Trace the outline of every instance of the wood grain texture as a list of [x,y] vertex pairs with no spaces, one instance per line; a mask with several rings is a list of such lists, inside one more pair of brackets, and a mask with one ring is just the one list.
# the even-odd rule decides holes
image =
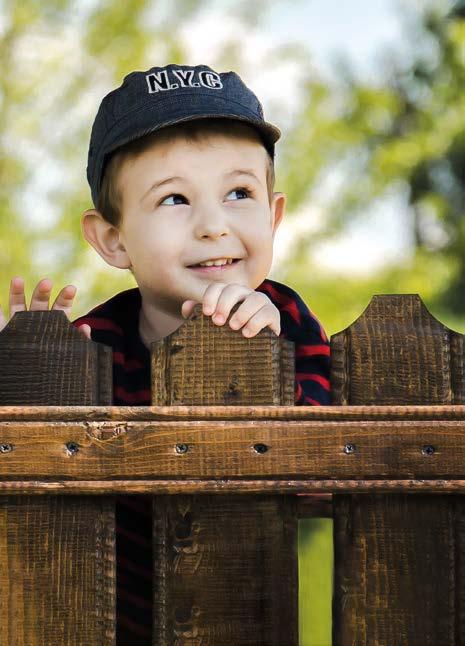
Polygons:
[[[462,479],[465,460],[465,419],[453,421],[424,420],[420,421],[380,420],[357,421],[235,420],[179,421],[93,422],[91,426],[85,422],[0,422],[0,480],[4,483],[14,479],[97,480],[125,479],[139,481],[158,478],[184,479],[241,478],[265,477],[269,480],[296,479],[424,479]],[[74,445],[74,453],[67,450],[70,443]]]
[[127,422],[174,421],[201,421],[206,420],[224,422],[235,420],[252,420],[317,421],[381,421],[385,420],[414,421],[444,421],[465,420],[465,405],[440,405],[356,406],[322,406],[318,407],[296,406],[242,406],[143,406],[139,407],[111,406],[0,406],[0,422],[23,421],[51,422],[56,421],[64,423],[74,421],[85,424],[87,428],[92,429],[95,423],[109,421],[113,422],[114,429],[125,428]]
[[88,340],[75,327],[70,324],[64,311],[33,311],[17,312],[0,334],[0,406],[25,404],[36,405],[87,405],[110,404],[112,400],[112,357],[111,348]]
[[347,493],[424,493],[424,492],[453,494],[465,491],[465,480],[429,479],[390,480],[338,479],[275,479],[223,478],[217,479],[185,479],[181,480],[160,478],[139,480],[82,480],[70,481],[38,480],[27,481],[21,480],[13,480],[1,483],[1,491],[13,495],[31,494],[38,495],[45,495],[53,493],[72,495],[84,494],[97,495],[116,493],[145,494],[202,494],[206,493],[223,494],[237,493],[242,495],[257,494],[283,495],[292,493],[300,494]]
[[431,316],[418,295],[402,295],[374,296],[363,314],[350,326],[331,338],[331,390],[333,404],[340,405],[448,404],[464,402],[465,392],[460,358],[455,351],[452,362],[453,351],[464,347],[461,336],[451,331]]
[[220,644],[226,646],[266,644],[272,646],[298,644],[296,606],[290,595],[296,595],[297,561],[295,557],[296,533],[296,512],[293,498],[273,496],[250,496],[245,502],[243,497],[231,495],[221,497],[204,495],[200,496],[180,496],[154,499],[154,557],[158,565],[154,573],[155,607],[154,622],[156,634],[155,644]]
[[[253,338],[247,339],[238,331],[233,331],[228,325],[218,326],[213,323],[211,317],[203,316],[201,305],[197,305],[191,318],[172,334],[152,344],[152,406],[183,405],[187,406],[214,405],[234,406],[252,402],[257,405],[292,405],[294,401],[294,344],[277,336],[268,328],[262,330]],[[239,305],[231,309],[231,314],[236,311]]]
[[[415,646],[446,646],[463,643],[456,626],[458,615],[456,606],[457,594],[463,587],[463,580],[459,579],[458,558],[462,561],[463,533],[460,526],[463,521],[463,503],[455,496],[389,496],[338,496],[334,517],[335,550],[338,557],[335,569],[335,582],[338,592],[338,601],[343,609],[334,616],[335,644],[403,644]],[[343,558],[343,569],[338,568]]]
[[114,643],[114,598],[115,594],[114,533],[113,507],[106,497],[70,497],[56,496],[12,498],[8,496],[0,496],[0,603],[0,645],[5,646],[48,646],[54,644],[62,646]]
[[[370,494],[362,496],[335,495],[333,499],[335,559],[334,563],[333,642],[335,646],[361,646],[401,644],[412,646],[457,646],[464,642],[463,621],[464,590],[462,580],[464,531],[462,518],[465,507],[463,496],[411,496],[404,494]],[[464,400],[463,359],[463,337],[449,330],[430,315],[417,295],[375,296],[365,311],[351,326],[331,339],[332,362],[331,377],[333,403],[337,405],[461,404]],[[416,471],[414,456],[407,451],[406,456],[398,454],[400,469],[403,459],[412,458],[410,468]],[[449,435],[443,426],[436,439],[436,447]],[[410,424],[402,433],[406,437],[411,431]],[[438,457],[436,451],[427,457]]]
[[[297,517],[293,499],[282,495],[254,496],[191,496],[154,497],[154,627],[153,644],[157,646],[182,646],[192,644],[215,646],[298,646],[297,597]],[[201,306],[197,306],[193,317],[173,334],[152,346],[152,404],[157,405],[291,405],[294,401],[294,360],[293,345],[280,339],[269,330],[262,330],[255,338],[247,339],[227,325],[219,327],[201,313]],[[213,468],[221,478],[225,466],[209,459],[208,438],[217,446],[232,447],[233,435],[224,435],[223,424],[214,424],[206,435],[198,434],[198,423],[190,421],[179,441],[162,452],[179,474],[184,470],[182,459],[197,454],[199,472],[205,473]],[[267,457],[268,451],[255,433],[255,445],[245,449],[253,458]]]
[[[1,495],[0,502],[0,604],[1,611],[0,646],[84,646],[91,645],[113,646],[115,639],[115,579],[114,506],[112,497],[13,496]],[[0,334],[0,405],[109,405],[112,401],[112,350],[87,340],[68,321],[64,312],[59,311],[17,312]],[[20,441],[18,436],[15,441],[0,444],[0,455],[7,458],[15,453]],[[34,443],[27,449],[30,465],[40,463],[40,453]],[[55,460],[73,455],[74,447],[62,445],[55,453]]]

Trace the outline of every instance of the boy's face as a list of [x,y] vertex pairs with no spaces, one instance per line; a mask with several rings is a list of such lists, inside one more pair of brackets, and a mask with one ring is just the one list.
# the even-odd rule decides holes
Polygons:
[[[145,302],[168,313],[179,315],[182,303],[189,298],[200,302],[210,282],[238,283],[254,289],[266,278],[271,266],[274,234],[284,213],[285,195],[276,192],[270,205],[266,182],[267,153],[259,141],[222,135],[211,135],[199,142],[188,142],[182,138],[160,141],[134,159],[126,159],[120,169],[118,180],[122,201],[122,218],[118,233],[120,253],[112,264],[122,267],[131,267]],[[227,258],[235,261],[222,267],[195,267],[201,262]]]

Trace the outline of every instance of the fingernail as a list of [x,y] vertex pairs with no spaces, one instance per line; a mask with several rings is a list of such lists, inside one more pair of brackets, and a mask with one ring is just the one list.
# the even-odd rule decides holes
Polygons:
[[225,321],[225,317],[221,315],[215,315],[213,318],[214,321],[218,323],[223,323]]
[[209,306],[204,306],[203,312],[205,313],[203,314],[209,315],[213,313],[213,309]]

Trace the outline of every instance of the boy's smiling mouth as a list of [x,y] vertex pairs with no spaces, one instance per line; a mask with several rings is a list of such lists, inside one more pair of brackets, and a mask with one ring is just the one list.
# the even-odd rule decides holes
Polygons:
[[202,261],[199,263],[191,265],[188,265],[188,268],[203,272],[218,271],[223,271],[234,265],[238,263],[242,259],[236,258],[230,258],[222,257],[224,258],[219,258]]

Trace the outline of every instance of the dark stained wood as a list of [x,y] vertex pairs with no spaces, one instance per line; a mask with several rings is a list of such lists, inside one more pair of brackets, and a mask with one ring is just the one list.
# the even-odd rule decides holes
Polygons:
[[[100,480],[189,479],[256,478],[263,477],[269,480],[335,479],[463,479],[465,459],[465,419],[440,421],[436,420],[406,421],[400,420],[337,421],[277,420],[210,420],[176,421],[93,422],[25,421],[0,422],[0,480],[4,482],[17,479]],[[74,452],[69,451],[69,443],[74,444]]]
[[[178,646],[189,643],[206,644],[210,646],[298,646],[297,591],[297,517],[293,499],[279,495],[238,497],[226,496],[210,496],[154,497],[154,628],[153,645],[158,646]],[[231,330],[228,325],[218,327],[197,308],[193,318],[169,337],[152,347],[152,404],[219,405],[291,404],[294,400],[294,357],[292,346],[277,337],[269,330],[263,330],[253,339],[245,339],[240,332]],[[214,466],[208,456],[207,436],[194,439],[195,427],[191,421],[175,451],[170,445],[167,461],[172,460],[182,472],[182,458],[198,453],[199,469],[202,474]],[[220,425],[212,425],[210,436],[215,445],[221,445]],[[255,451],[249,444],[248,450],[256,459],[267,458],[268,452]],[[217,464],[217,473],[221,477],[222,466]],[[232,449],[231,439],[223,436]],[[262,442],[257,434],[256,446]]]
[[[457,496],[416,496],[388,495],[383,498],[353,495],[338,496],[334,514],[334,530],[336,558],[335,571],[338,603],[344,608],[334,615],[335,644],[366,644],[451,645],[463,643],[455,624],[459,620],[457,598],[463,586],[459,564],[464,546],[460,525],[463,517],[463,504]],[[342,557],[345,562],[340,570]]]
[[[228,324],[219,327],[213,323],[211,317],[202,315],[202,305],[196,305],[192,317],[174,333],[152,344],[152,406],[182,405],[191,406],[221,405],[234,406],[247,404],[260,405],[292,405],[294,401],[294,344],[277,336],[268,328],[263,330],[253,338],[247,339],[238,331],[232,331]],[[240,306],[236,305],[230,315]]]
[[248,496],[252,494],[312,494],[312,498],[326,492],[339,493],[436,493],[456,494],[465,491],[465,480],[429,479],[390,480],[336,479],[316,479],[308,480],[268,478],[253,479],[249,478],[232,479],[228,478],[214,479],[186,479],[180,480],[159,478],[140,480],[77,480],[73,481],[35,480],[30,481],[18,480],[7,481],[1,484],[1,491],[10,495],[20,495],[24,494],[45,495],[55,493],[71,495],[83,494],[98,495],[113,493],[148,494],[205,494],[209,493],[222,494],[239,493]]
[[[368,494],[363,496],[334,495],[334,549],[333,643],[338,646],[407,644],[411,646],[459,646],[465,638],[463,619],[463,603],[464,591],[462,583],[464,530],[463,513],[465,508],[463,496],[421,496]],[[464,400],[463,359],[463,337],[452,332],[432,317],[416,295],[375,296],[362,316],[348,328],[331,338],[332,370],[331,378],[333,401],[336,405],[462,404]],[[410,455],[410,468],[416,472],[414,456]],[[410,424],[402,432],[406,437],[412,428]],[[443,426],[441,432],[449,438],[448,429]]]
[[2,619],[0,623],[0,644],[43,645],[114,644],[114,598],[115,594],[114,533],[113,507],[105,497],[26,496],[21,498],[2,495],[0,499],[0,611]]
[[333,403],[340,405],[451,404],[464,403],[465,391],[459,356],[452,351],[463,348],[463,339],[431,316],[418,295],[404,295],[374,296],[363,314],[350,326],[331,338],[331,383]]
[[296,596],[297,562],[295,557],[296,527],[296,513],[293,499],[282,496],[252,496],[246,500],[241,496],[178,496],[166,499],[167,505],[154,505],[154,558],[158,565],[155,571],[155,644],[188,644],[194,637],[199,644],[249,645],[267,644],[280,645],[298,643],[296,607],[292,595]]
[[101,427],[93,422],[112,421],[115,429],[126,429],[126,422],[148,421],[191,421],[214,420],[222,421],[243,420],[266,420],[350,421],[368,421],[399,420],[404,422],[425,420],[438,421],[465,420],[465,405],[397,406],[321,406],[317,407],[297,406],[240,406],[143,406],[139,407],[109,406],[0,406],[0,422],[23,421],[51,421],[65,422],[76,421],[85,424],[88,429]]
[[[0,500],[0,644],[7,645],[49,646],[55,644],[62,646],[92,645],[113,646],[115,638],[115,607],[114,506],[112,498],[48,496],[38,497],[1,495]],[[109,405],[112,401],[112,358],[110,349],[87,340],[69,322],[62,311],[16,313],[0,334],[0,404],[57,405]],[[17,437],[10,442],[1,442],[0,451],[4,466],[10,457],[19,453]],[[56,464],[62,458],[69,460],[72,453],[63,444],[54,452]],[[30,465],[40,461],[37,445],[26,447]]]
[[112,404],[112,357],[111,348],[89,341],[75,327],[71,325],[63,311],[31,311],[17,312],[0,334],[0,406],[28,404],[33,405],[85,405]]
[[333,514],[332,501],[332,494],[328,493],[320,493],[322,494],[305,495],[297,494],[295,497],[295,508],[298,519],[317,518],[332,518]]

